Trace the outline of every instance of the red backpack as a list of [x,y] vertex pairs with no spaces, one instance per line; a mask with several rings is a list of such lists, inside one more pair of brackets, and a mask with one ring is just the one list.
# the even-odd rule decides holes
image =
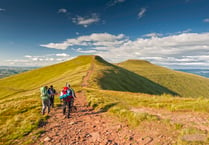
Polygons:
[[67,87],[63,87],[65,88],[62,90],[63,95],[67,94],[69,90],[69,95],[65,98],[63,98],[63,101],[70,102],[73,97],[72,95],[72,91]]

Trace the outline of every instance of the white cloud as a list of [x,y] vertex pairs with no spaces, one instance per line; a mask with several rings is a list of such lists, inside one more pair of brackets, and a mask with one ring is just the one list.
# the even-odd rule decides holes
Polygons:
[[26,55],[23,57],[27,58],[31,58],[33,56],[29,55]]
[[[52,43],[41,45],[49,48],[62,49],[70,48],[74,51],[81,53],[89,53],[102,56],[105,59],[112,62],[118,62],[123,61],[129,59],[145,59],[154,63],[166,66],[189,66],[204,67],[209,66],[209,33],[187,33],[175,34],[167,36],[160,34],[156,33],[152,33],[143,35],[148,37],[135,38],[137,39],[133,40],[123,34],[115,35],[107,33],[92,33],[94,34],[82,36],[75,38],[68,39],[63,42],[59,43]],[[73,46],[76,49],[72,49]]]
[[44,44],[40,45],[40,46],[48,48],[61,49],[66,49],[71,46],[94,46],[98,47],[105,46],[109,46],[122,45],[120,44],[124,43],[125,35],[121,34],[117,35],[113,35],[108,33],[92,33],[94,34],[83,36],[78,37],[75,39],[68,39],[65,41],[61,43],[54,43]]
[[207,18],[203,20],[204,22],[209,23],[209,18]]
[[139,19],[142,18],[147,10],[146,8],[141,8],[138,14],[138,17]]
[[69,11],[67,10],[68,9],[62,8],[58,10],[58,13],[67,13]]
[[143,35],[145,37],[157,37],[162,36],[162,34],[156,33],[151,33]]
[[6,9],[0,8],[0,12],[2,12],[6,11]]
[[110,0],[107,4],[108,7],[111,7],[119,3],[122,3],[126,1],[127,0]]
[[59,54],[55,54],[56,56],[67,57],[71,55],[65,53],[61,53]]
[[79,16],[72,18],[72,22],[78,25],[82,25],[83,27],[87,27],[92,24],[100,21],[100,19],[98,15],[98,14],[93,13],[93,14],[90,15],[92,16],[84,17]]
[[59,53],[61,54],[57,53],[59,54],[48,54],[40,56],[25,55],[23,59],[7,60],[7,64],[17,66],[44,66],[53,64],[58,63],[64,61],[66,61],[73,58],[68,54],[64,53]]
[[98,51],[94,50],[82,50],[82,48],[79,48],[75,51],[83,53],[96,53]]
[[50,48],[62,49],[66,49],[68,46],[68,44],[64,43],[51,43],[47,44],[46,45],[44,44],[39,46]]

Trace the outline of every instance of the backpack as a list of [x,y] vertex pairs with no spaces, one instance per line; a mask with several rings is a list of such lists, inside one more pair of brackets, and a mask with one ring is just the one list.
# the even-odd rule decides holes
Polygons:
[[46,99],[48,99],[48,95],[47,90],[45,87],[42,87],[40,88],[41,98],[45,100]]
[[63,99],[63,101],[70,102],[73,97],[72,94],[72,90],[68,88],[66,90],[65,86],[64,89],[62,91],[62,96],[60,96],[60,99]]

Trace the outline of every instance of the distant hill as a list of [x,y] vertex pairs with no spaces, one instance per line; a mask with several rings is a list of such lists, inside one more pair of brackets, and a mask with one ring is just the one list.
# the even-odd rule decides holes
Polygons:
[[184,97],[204,97],[209,98],[209,79],[207,78],[192,74],[173,70],[153,64],[147,61],[141,60],[128,60],[126,61],[118,64],[118,66],[123,67],[123,68],[133,72],[146,78],[175,92],[181,96]]
[[9,76],[23,72],[37,68],[38,67],[17,67],[11,66],[13,67],[9,66],[0,66],[0,78],[8,77]]

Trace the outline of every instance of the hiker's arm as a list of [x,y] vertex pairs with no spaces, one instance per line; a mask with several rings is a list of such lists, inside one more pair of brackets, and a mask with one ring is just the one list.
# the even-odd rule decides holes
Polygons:
[[72,88],[72,95],[75,99],[76,97],[76,95],[74,90]]

